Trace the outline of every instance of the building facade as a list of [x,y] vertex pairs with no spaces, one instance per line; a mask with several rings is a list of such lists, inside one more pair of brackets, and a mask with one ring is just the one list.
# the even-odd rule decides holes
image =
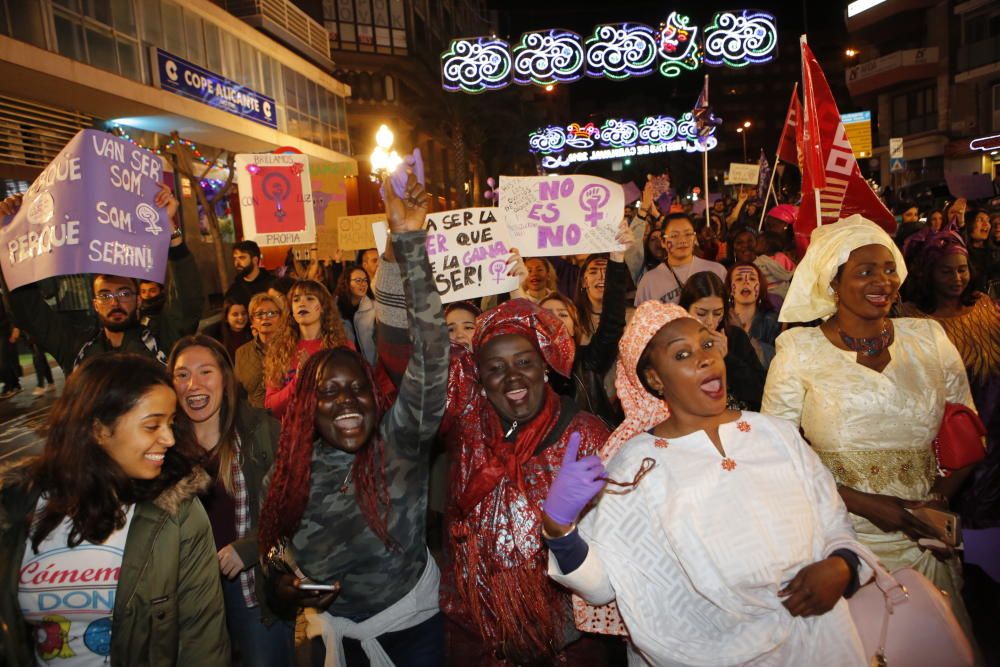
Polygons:
[[[847,25],[852,47],[858,49],[859,61],[847,70],[845,77],[850,96],[860,108],[870,109],[876,134],[872,172],[882,184],[890,184],[903,193],[925,189],[945,181],[945,174],[998,174],[1000,149],[1000,140],[977,142],[990,150],[977,150],[969,145],[1000,133],[1000,6],[989,0],[957,2],[950,0],[864,0],[847,4]],[[904,165],[893,170],[888,148],[892,138],[902,138]]]
[[[224,163],[213,158],[224,153],[266,152],[285,147],[309,155],[311,164],[345,176],[357,173],[348,135],[347,102],[351,89],[324,70],[322,52],[312,53],[308,43],[300,50],[314,57],[307,58],[262,31],[274,25],[256,27],[206,0],[39,0],[32,2],[0,0],[0,180],[9,192],[23,189],[79,129],[94,127],[113,130],[152,150],[166,145],[174,132],[194,151],[199,163],[195,175],[203,184],[227,179]],[[187,235],[196,235],[200,218],[190,182],[177,182]],[[208,248],[189,242],[208,276],[216,275],[213,255]],[[295,31],[289,29],[287,43],[295,45]],[[332,68],[327,47],[325,63]]]

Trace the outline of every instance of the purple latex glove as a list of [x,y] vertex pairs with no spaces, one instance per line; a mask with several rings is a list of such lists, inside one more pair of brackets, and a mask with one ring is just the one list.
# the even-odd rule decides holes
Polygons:
[[605,487],[605,470],[598,455],[591,455],[577,461],[580,439],[580,434],[574,431],[570,436],[561,467],[550,488],[542,509],[551,519],[560,524],[573,524],[586,505]]
[[[404,156],[402,161],[396,169],[390,174],[389,179],[394,192],[398,198],[405,199],[405,194],[409,173],[413,173],[416,177],[418,183],[425,184],[424,175],[425,175],[420,148],[415,148],[411,155]],[[384,183],[380,189],[384,201],[385,198],[384,189]]]

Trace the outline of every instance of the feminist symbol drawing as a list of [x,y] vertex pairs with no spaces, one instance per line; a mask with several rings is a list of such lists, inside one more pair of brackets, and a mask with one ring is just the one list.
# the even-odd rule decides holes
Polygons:
[[496,284],[502,283],[505,278],[507,265],[506,260],[501,259],[497,259],[490,264],[489,269],[490,273],[494,276]]
[[604,219],[604,214],[601,210],[608,202],[611,196],[611,192],[606,186],[599,184],[591,184],[582,190],[579,199],[580,207],[588,212],[584,219],[588,222],[590,222],[592,227],[596,227],[599,222]]
[[275,202],[275,211],[274,215],[277,220],[282,221],[286,215],[286,213],[282,206],[282,202],[287,199],[291,190],[291,184],[288,178],[280,172],[272,171],[263,178],[262,189],[266,197]]

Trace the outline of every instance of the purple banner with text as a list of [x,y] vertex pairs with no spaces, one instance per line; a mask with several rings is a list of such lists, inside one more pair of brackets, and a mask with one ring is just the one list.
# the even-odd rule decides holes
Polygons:
[[25,192],[21,208],[0,230],[0,265],[9,288],[13,289],[48,277],[85,273],[101,273],[159,282],[164,281],[171,226],[165,211],[153,203],[163,177],[163,163],[160,157],[127,141],[98,130],[80,130]]

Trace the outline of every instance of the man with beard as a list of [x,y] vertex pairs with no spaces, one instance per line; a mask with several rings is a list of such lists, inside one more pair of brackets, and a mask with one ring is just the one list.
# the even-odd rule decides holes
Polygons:
[[[156,205],[165,209],[174,229],[168,254],[168,269],[176,283],[177,300],[164,305],[161,313],[140,323],[138,318],[139,282],[132,278],[110,275],[95,275],[92,283],[93,295],[92,304],[97,315],[100,327],[97,332],[75,328],[65,314],[54,310],[45,302],[37,283],[26,285],[9,293],[9,300],[14,318],[45,352],[53,356],[67,375],[76,367],[92,356],[114,352],[130,352],[151,356],[164,363],[175,340],[196,330],[203,305],[202,281],[194,259],[184,242],[175,218],[178,202],[167,186],[162,185],[155,199]],[[0,203],[0,215],[13,215],[21,206],[21,196],[13,196]]]
[[250,300],[255,294],[266,292],[274,279],[270,272],[260,267],[261,259],[261,251],[257,243],[251,240],[246,240],[235,244],[232,251],[236,275],[232,284],[225,294],[225,298],[241,303],[245,306],[249,305]]

